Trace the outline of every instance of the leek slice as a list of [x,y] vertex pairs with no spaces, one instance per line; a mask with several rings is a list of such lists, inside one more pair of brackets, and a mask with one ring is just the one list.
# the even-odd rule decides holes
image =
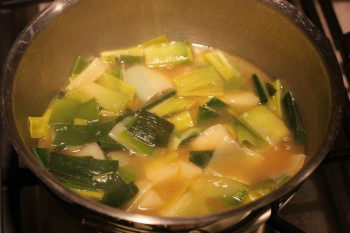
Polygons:
[[48,138],[50,134],[49,131],[49,120],[51,116],[52,110],[50,109],[48,109],[44,114],[42,117],[28,117],[30,126],[30,134],[32,138]]
[[282,86],[279,79],[278,81],[278,79],[273,82],[272,82],[271,86],[273,87],[275,91],[272,96],[269,97],[268,107],[269,107],[271,111],[275,113],[278,117],[282,119],[283,115],[282,108]]
[[116,50],[106,51],[100,53],[101,60],[105,62],[114,64],[116,62],[116,58],[118,58],[122,55],[127,55],[141,57],[143,56],[143,48],[140,46],[135,46],[125,49],[120,49]]
[[207,150],[203,151],[190,151],[189,160],[190,161],[198,166],[202,168],[205,168],[209,162],[213,154],[213,151]]
[[143,109],[141,110],[146,110],[155,106],[159,104],[168,99],[176,94],[176,91],[174,90],[171,91],[163,95],[151,102],[140,108],[140,110]]
[[95,81],[98,78],[107,70],[109,66],[98,58],[95,58],[89,65],[89,66],[85,68],[85,70],[78,75],[72,80],[71,81],[66,88],[66,90],[71,90],[75,88],[78,88],[82,86],[87,83]]
[[255,108],[243,114],[242,114],[241,118],[242,122],[252,130],[270,145],[275,145],[282,141],[283,137],[285,137],[289,132],[283,121],[270,111],[267,107],[263,106],[259,106]]
[[165,43],[153,45],[148,47],[144,49],[145,63],[146,61],[147,66],[152,67],[160,67],[173,66],[178,64],[182,64],[190,62],[193,58],[191,49],[189,49],[189,45],[185,42],[172,42],[170,43]]
[[196,103],[195,99],[179,97],[173,97],[169,99],[168,99],[152,108],[149,111],[157,115],[162,117],[169,116],[175,113],[177,113],[184,110],[188,110],[190,108]]
[[82,56],[78,56],[76,60],[72,69],[70,78],[71,80],[73,79],[84,70],[85,70],[85,69],[89,64],[89,62],[81,57]]
[[242,146],[247,146],[247,143],[255,147],[256,148],[260,147],[263,143],[263,141],[253,132],[238,120],[233,118],[232,125],[234,129],[237,140]]
[[137,176],[136,172],[131,168],[127,166],[119,166],[117,172],[120,177],[127,183],[131,183],[131,182],[136,180]]
[[224,54],[220,51],[219,50],[215,50],[215,51],[204,54],[205,59],[209,62],[222,77],[226,80],[229,85],[229,89],[238,88],[242,85],[244,81],[239,71],[234,68],[228,61]]
[[121,112],[127,105],[130,101],[130,97],[126,96],[121,93],[117,92],[115,92],[105,87],[92,82],[85,85],[81,88],[81,91],[92,98],[92,97],[96,98],[97,101],[100,106],[104,109],[112,112],[117,113]]
[[256,74],[255,73],[252,77],[253,83],[254,83],[258,94],[260,99],[260,103],[262,104],[266,104],[268,101],[267,92],[264,85],[262,83]]
[[167,120],[175,125],[175,131],[181,131],[189,128],[193,126],[194,126],[194,124],[190,114],[188,111],[184,111],[169,118],[167,118]]
[[145,48],[153,45],[165,43],[169,43],[169,40],[167,36],[165,35],[161,35],[161,36],[151,39],[141,44],[142,47]]
[[220,115],[216,113],[216,112],[209,109],[205,107],[200,106],[198,110],[197,117],[196,122],[197,120],[197,124],[200,124],[211,119],[217,118]]
[[175,90],[176,88],[178,96],[220,96],[224,95],[224,82],[220,76],[213,67],[212,66],[201,68],[188,73],[177,77],[173,80],[175,85]]
[[136,91],[136,89],[131,85],[117,78],[106,72],[97,80],[97,83],[115,92],[121,93],[121,94],[125,96],[131,101],[132,101],[135,95]]
[[143,56],[139,56],[123,55],[124,54],[120,55],[119,62],[123,64],[135,64],[142,63],[144,62],[144,58]]

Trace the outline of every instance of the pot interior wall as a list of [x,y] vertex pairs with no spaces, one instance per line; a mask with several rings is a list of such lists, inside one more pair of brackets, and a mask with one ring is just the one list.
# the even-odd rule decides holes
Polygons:
[[28,134],[27,121],[27,116],[40,116],[57,90],[66,83],[72,65],[77,55],[87,56],[98,55],[98,51],[130,46],[159,35],[166,34],[172,39],[178,40],[187,39],[192,42],[201,43],[220,48],[244,58],[262,69],[273,78],[280,78],[294,92],[302,114],[308,132],[307,155],[313,155],[325,135],[330,115],[331,101],[330,87],[326,70],[318,53],[306,36],[286,18],[262,3],[254,0],[226,0],[215,1],[209,0],[174,0],[170,1],[154,0],[141,1],[135,0],[85,0],[78,2],[50,22],[34,39],[25,52],[15,74],[13,98],[14,111],[19,131],[29,150],[32,142]]

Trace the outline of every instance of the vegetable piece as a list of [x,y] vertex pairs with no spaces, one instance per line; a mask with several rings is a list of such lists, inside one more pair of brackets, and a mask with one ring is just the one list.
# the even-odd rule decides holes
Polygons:
[[286,172],[286,173],[289,177],[293,177],[302,167],[305,161],[306,157],[304,154],[294,154],[292,158],[291,164]]
[[281,91],[282,93],[282,86],[279,80],[278,79],[271,83],[274,88],[276,91],[269,99],[268,106],[272,112],[274,112],[278,117],[282,119],[283,115],[282,110],[282,105],[281,101],[282,97]]
[[261,104],[265,104],[269,101],[268,100],[267,94],[265,88],[256,74],[255,73],[252,77],[253,83],[254,83],[258,94],[260,99]]
[[105,204],[116,208],[120,208],[124,206],[129,202],[131,201],[133,197],[135,197],[138,192],[138,189],[136,185],[132,182],[130,183],[122,183],[117,186],[115,190],[112,191],[105,194],[102,199],[101,202]]
[[124,81],[132,85],[136,90],[136,95],[141,101],[146,102],[150,100],[154,96],[165,91],[173,88],[172,82],[165,76],[161,73],[141,65],[136,65],[129,68],[125,70],[125,76]]
[[238,88],[242,85],[244,81],[241,75],[238,70],[235,69],[227,60],[225,56],[221,51],[217,50],[215,50],[215,51],[204,54],[205,59],[212,65],[215,69],[228,83],[230,87],[230,89],[237,88]]
[[89,190],[79,189],[73,189],[72,187],[72,191],[73,191],[79,195],[89,199],[97,200],[101,200],[102,199],[104,194],[106,194],[102,191]]
[[78,88],[82,86],[87,83],[95,81],[98,78],[108,69],[108,65],[102,62],[99,58],[95,58],[85,69],[84,71],[83,71],[72,80],[71,81],[66,88],[66,90],[71,90],[75,88]]
[[106,135],[112,128],[114,123],[112,121],[107,123],[96,123],[85,125],[81,125],[63,124],[57,125],[55,129],[56,135],[52,144],[56,146],[79,145],[90,143],[98,141]]
[[205,168],[209,162],[213,154],[213,151],[205,150],[207,151],[190,151],[189,160],[190,161],[198,166],[202,168]]
[[131,85],[117,78],[106,72],[97,80],[97,83],[104,87],[109,89],[115,92],[117,92],[128,98],[131,102],[132,101],[136,92],[136,89]]
[[205,107],[208,107],[214,109],[221,109],[229,106],[227,105],[229,104],[227,104],[218,98],[216,97],[215,97],[211,99],[205,104]]
[[53,103],[51,116],[49,122],[50,125],[57,124],[70,124],[74,123],[74,118],[84,119],[90,122],[98,121],[99,117],[99,110],[98,105],[95,99],[93,98],[84,103],[81,103],[76,100],[65,97],[64,98],[58,99]]
[[169,43],[169,40],[167,36],[165,35],[161,35],[161,36],[154,38],[145,42],[140,45],[144,48],[145,48],[153,45],[165,43]]
[[172,97],[157,105],[149,110],[151,112],[159,116],[163,117],[170,116],[175,113],[177,113],[184,110],[188,110],[190,108],[194,105],[196,101],[195,99],[179,97]]
[[226,194],[220,197],[219,198],[220,201],[230,206],[236,206],[240,205],[243,200],[245,199],[248,194],[248,192],[246,189],[242,188],[230,194]]
[[143,56],[139,56],[125,55],[121,54],[119,58],[119,62],[123,64],[135,64],[142,63],[144,62],[144,58]]
[[192,163],[185,162],[183,161],[179,161],[178,164],[180,176],[187,179],[191,179],[200,176],[203,172],[203,170],[197,166],[192,164]]
[[226,95],[222,98],[227,104],[235,109],[235,110],[240,111],[246,111],[258,106],[259,102],[259,98],[254,94],[252,92],[244,91],[236,91],[234,92]]
[[271,145],[275,145],[279,143],[289,132],[283,121],[280,119],[264,106],[259,106],[241,115],[241,121],[258,135],[265,141]]
[[66,98],[75,100],[81,103],[87,102],[87,101],[91,99],[91,96],[87,95],[82,91],[78,88],[73,88],[65,93],[64,96]]
[[187,129],[193,126],[194,126],[194,124],[190,114],[188,111],[184,111],[169,118],[167,118],[167,120],[175,125],[175,131],[179,131]]
[[139,208],[143,210],[155,209],[161,207],[164,203],[161,198],[155,191],[151,190],[151,191],[147,193],[141,202],[138,207]]
[[269,97],[270,97],[274,96],[277,91],[275,87],[270,83],[266,82],[265,84],[268,95],[269,93]]
[[200,134],[196,139],[191,142],[191,148],[194,150],[201,150],[199,151],[206,150],[215,150],[216,147],[223,141],[227,140],[229,141],[233,139],[231,137],[224,126],[220,124],[217,124],[206,129],[202,132]]
[[89,62],[81,57],[82,56],[78,56],[74,64],[72,69],[70,78],[71,80],[73,79],[79,74],[86,69],[86,68],[89,64]]
[[104,62],[111,63],[115,63],[116,59],[120,57],[122,55],[139,56],[137,57],[143,56],[143,48],[140,46],[135,46],[130,48],[124,49],[120,49],[116,50],[106,51],[100,53],[101,58]]
[[167,164],[175,161],[179,156],[178,152],[174,151],[170,151],[169,153],[164,156],[158,157],[153,157],[149,159],[152,159],[147,166],[145,170],[147,171],[145,172],[151,172]]
[[110,160],[102,160],[94,159],[91,157],[76,157],[54,153],[51,153],[49,164],[49,170],[57,174],[60,174],[68,178],[76,179],[76,180],[84,182],[87,181],[92,181],[96,176],[100,176],[108,174],[115,174],[117,170],[118,166],[118,161]]
[[49,133],[49,120],[51,116],[52,110],[50,109],[48,109],[44,114],[42,117],[28,117],[29,121],[29,126],[30,124],[29,130],[30,128],[30,134],[32,138],[48,138],[50,134]]
[[182,64],[190,62],[193,58],[192,56],[192,52],[189,46],[186,42],[173,42],[167,43],[158,44],[151,46],[145,48],[144,51],[145,61],[148,67],[160,67],[173,66],[178,64]]
[[251,174],[256,174],[256,170],[261,168],[264,158],[265,157],[247,148],[240,146],[237,141],[230,139],[232,140],[222,140],[215,150],[213,155],[206,167],[206,172],[230,179],[242,183],[246,185],[250,185],[255,183],[259,177],[256,177]]
[[122,69],[120,68],[112,68],[108,69],[105,73],[111,75],[116,78],[119,79],[123,80],[122,79]]
[[122,150],[124,147],[119,143],[114,140],[107,135],[106,135],[102,137],[98,140],[98,143],[103,150],[108,150],[106,151],[115,150]]
[[50,156],[50,151],[49,153],[48,149],[44,148],[33,148],[33,152],[35,156],[38,161],[42,166],[47,168],[49,164]]
[[178,164],[174,162],[165,165],[157,169],[151,171],[146,174],[148,179],[154,183],[152,184],[157,184],[174,177],[178,174],[179,170]]
[[171,91],[161,96],[150,103],[149,103],[141,108],[142,110],[146,110],[151,108],[159,104],[168,99],[176,94],[176,91],[174,90]]
[[224,95],[224,83],[220,75],[216,72],[214,68],[210,66],[204,67],[190,72],[186,74],[178,76],[179,77],[174,78],[175,89],[177,90],[177,94],[180,96],[220,96]]
[[246,146],[247,144],[250,145],[254,146],[256,148],[260,147],[263,143],[263,141],[253,132],[238,120],[237,119],[233,119],[232,121],[232,125],[234,129],[237,140],[242,146]]
[[127,183],[129,183],[136,180],[137,176],[135,171],[131,168],[127,166],[119,166],[117,172],[120,177]]
[[152,113],[143,110],[138,112],[136,116],[128,123],[126,127],[131,134],[148,145],[154,147],[166,147],[169,141],[171,135],[174,129],[174,124]]
[[126,96],[121,93],[112,91],[109,89],[95,83],[89,83],[85,85],[81,89],[85,94],[95,98],[100,106],[106,110],[116,113],[118,113],[122,111],[127,105],[130,101],[130,97]]
[[129,152],[125,151],[113,151],[109,153],[107,157],[108,159],[117,160],[118,160],[119,164],[119,166],[125,166],[129,165],[132,161],[133,156],[130,156]]
[[285,111],[286,112],[290,127],[291,127],[294,135],[295,140],[299,143],[303,143],[305,139],[307,134],[305,129],[303,128],[300,117],[295,100],[290,90],[285,95],[283,99],[283,103]]
[[103,151],[101,149],[98,144],[94,142],[95,143],[90,143],[86,145],[83,146],[79,152],[75,153],[76,156],[84,157],[85,156],[90,156],[94,158],[95,159],[104,160],[105,158]]
[[179,145],[180,146],[186,145],[187,144],[196,138],[200,135],[201,130],[197,128],[191,128],[185,132],[181,135],[180,140],[181,141]]
[[198,110],[196,121],[197,121],[197,124],[199,124],[211,119],[217,118],[219,116],[216,112],[209,109],[205,107],[200,106]]
[[79,118],[74,118],[73,124],[76,125],[87,125],[88,124],[88,120]]

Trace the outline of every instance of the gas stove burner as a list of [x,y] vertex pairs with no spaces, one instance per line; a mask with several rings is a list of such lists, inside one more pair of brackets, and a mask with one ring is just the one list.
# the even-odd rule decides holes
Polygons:
[[[339,22],[337,13],[334,6],[339,6],[340,3],[349,10],[343,12],[349,20],[350,16],[350,1],[338,1],[334,3],[329,0],[288,0],[292,4],[301,9],[304,13],[331,41],[338,56],[340,65],[343,71],[344,85],[343,105],[344,109],[343,125],[332,151],[328,155],[316,171],[298,188],[273,204],[254,211],[237,224],[229,228],[222,229],[216,228],[215,232],[285,232],[289,233],[310,232],[347,232],[350,227],[350,166],[350,104],[348,96],[350,96],[349,86],[350,80],[350,32],[345,33],[344,25]],[[41,183],[19,160],[2,128],[0,128],[1,145],[1,169],[0,173],[1,181],[1,216],[0,233],[4,232],[9,233],[16,232],[23,233],[36,232],[40,233],[71,232],[81,233],[88,232],[114,232],[113,224],[109,225],[104,221],[92,218],[86,215],[74,215],[47,189]],[[11,45],[20,31],[32,18],[50,2],[46,0],[2,0],[0,4],[0,61],[1,67]],[[214,229],[207,229],[203,228],[193,232],[214,232]],[[122,228],[123,232],[129,232],[128,228]],[[350,28],[350,24],[345,27]]]

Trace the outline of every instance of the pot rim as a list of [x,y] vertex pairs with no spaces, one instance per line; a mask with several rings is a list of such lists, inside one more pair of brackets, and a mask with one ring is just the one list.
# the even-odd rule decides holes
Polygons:
[[159,225],[182,225],[186,224],[198,226],[203,225],[236,215],[239,215],[268,205],[289,193],[308,177],[322,161],[334,142],[339,128],[342,111],[340,102],[342,78],[338,64],[332,48],[329,42],[315,26],[300,12],[293,6],[284,0],[260,0],[259,2],[264,4],[288,19],[292,23],[303,32],[317,50],[327,70],[331,91],[332,104],[331,113],[325,136],[316,152],[302,169],[283,186],[267,195],[255,201],[227,211],[205,216],[182,218],[150,216],[146,215],[127,212],[86,199],[78,195],[61,185],[46,169],[42,168],[33,156],[28,156],[30,152],[23,143],[17,130],[14,115],[12,99],[12,90],[13,78],[18,64],[23,53],[32,40],[34,36],[46,26],[50,21],[66,9],[75,5],[80,0],[56,0],[41,12],[29,25],[25,27],[16,40],[7,56],[3,69],[2,76],[2,93],[1,104],[3,123],[9,135],[10,140],[16,151],[22,158],[27,166],[51,189],[62,199],[69,203],[78,205],[87,208],[100,214],[114,218],[142,224]]

